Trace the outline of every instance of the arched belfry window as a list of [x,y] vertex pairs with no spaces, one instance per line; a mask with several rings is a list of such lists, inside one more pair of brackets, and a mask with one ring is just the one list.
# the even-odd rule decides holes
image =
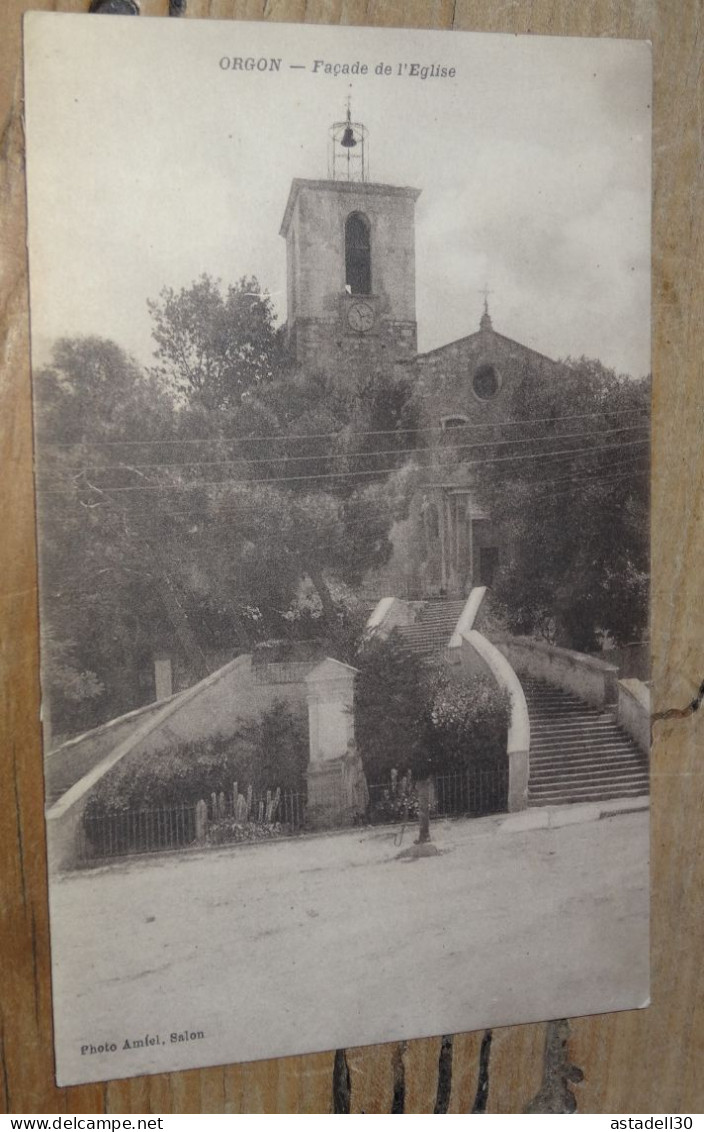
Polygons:
[[367,218],[362,213],[354,212],[348,216],[345,226],[345,258],[346,284],[352,294],[371,294],[371,261],[370,228]]

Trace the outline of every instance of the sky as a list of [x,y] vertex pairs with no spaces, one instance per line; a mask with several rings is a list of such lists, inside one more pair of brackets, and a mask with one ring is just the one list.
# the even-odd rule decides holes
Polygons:
[[[147,302],[167,287],[187,287],[204,272],[229,283],[254,274],[271,294],[280,321],[285,321],[285,243],[278,233],[292,178],[326,178],[329,125],[344,116],[348,93],[354,116],[369,129],[369,180],[421,189],[416,211],[416,277],[419,350],[428,350],[477,330],[487,286],[494,329],[554,358],[592,356],[619,371],[638,377],[650,371],[650,271],[651,51],[647,42],[233,22],[188,21],[32,13],[25,25],[31,319],[34,363],[46,362],[56,337],[93,334],[113,339],[147,365],[154,350]],[[399,75],[397,66],[414,62],[456,69],[454,78]],[[281,58],[280,71],[235,70],[234,58]],[[368,65],[367,75],[328,74],[313,62]],[[380,62],[392,66],[391,76],[373,73]]]

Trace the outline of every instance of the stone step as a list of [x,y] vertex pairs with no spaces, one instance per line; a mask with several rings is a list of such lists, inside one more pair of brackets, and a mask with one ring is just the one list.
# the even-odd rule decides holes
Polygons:
[[461,606],[454,609],[435,612],[429,612],[421,611],[414,624],[456,623],[462,612]]
[[556,713],[569,712],[579,712],[590,713],[596,711],[602,713],[604,709],[589,703],[575,699],[559,702],[535,702],[526,696],[526,701],[531,710],[538,714],[542,713],[552,715]]
[[599,802],[614,801],[620,798],[627,798],[638,797],[648,793],[647,788],[636,788],[632,789],[584,791],[580,790],[570,791],[561,791],[548,795],[537,795],[529,793],[527,804],[529,808],[548,806],[567,805],[590,802]]
[[431,655],[435,653],[440,653],[448,646],[451,634],[447,632],[440,632],[436,634],[426,633],[418,633],[412,626],[399,629],[400,642],[411,652],[420,656]]
[[621,730],[615,722],[610,720],[595,720],[591,722],[581,720],[570,723],[566,722],[551,727],[543,724],[537,725],[531,725],[531,735],[538,739],[550,737],[562,738],[571,734],[586,738],[592,735],[598,736],[610,731],[619,734]]
[[541,724],[536,726],[531,722],[531,734],[540,739],[553,736],[557,738],[562,738],[571,734],[586,738],[593,735],[598,736],[610,732],[616,734],[626,734],[616,721],[607,719],[588,721],[581,720],[561,723],[551,727]]
[[549,720],[575,714],[579,714],[589,716],[605,714],[609,714],[597,708],[591,708],[585,704],[572,703],[567,705],[563,705],[547,706],[543,705],[537,706],[527,700],[527,705],[530,711],[538,718],[544,718]]
[[570,762],[581,757],[589,759],[598,759],[614,755],[629,755],[647,762],[646,756],[633,744],[629,743],[620,736],[607,736],[596,742],[588,744],[581,742],[572,744],[566,743],[547,744],[538,746],[531,744],[530,752],[531,762],[536,762],[542,760],[561,760]]
[[632,744],[619,732],[605,733],[589,737],[580,736],[572,737],[568,735],[560,738],[552,737],[543,741],[531,741],[531,750],[533,754],[568,754],[583,750],[587,752],[592,752],[596,749],[609,748],[632,750]]
[[556,768],[551,770],[541,769],[535,771],[531,776],[531,782],[535,785],[543,785],[550,783],[568,782],[572,783],[580,781],[587,785],[598,783],[648,780],[648,771],[638,765],[614,768],[593,767],[588,773],[584,768],[574,768],[570,770],[563,768]]
[[552,703],[558,703],[568,701],[572,701],[580,703],[586,702],[582,698],[572,691],[553,688],[544,691],[536,691],[522,684],[527,700],[536,704],[545,702]]
[[637,764],[627,764],[613,767],[575,767],[570,769],[558,766],[533,768],[530,777],[531,783],[538,784],[550,781],[564,780],[572,782],[580,780],[587,784],[593,781],[615,781],[620,779],[641,778],[647,780],[649,776],[647,768]]
[[541,705],[537,706],[527,701],[527,705],[536,717],[543,717],[550,719],[567,715],[581,715],[590,716],[597,715],[612,714],[612,712],[595,707],[590,706],[583,702],[558,705],[551,707]]
[[590,720],[579,719],[571,720],[567,718],[552,725],[541,722],[537,724],[531,719],[531,734],[539,738],[553,735],[559,737],[570,733],[588,736],[592,734],[599,734],[609,730],[619,733],[622,729],[615,720],[603,717]]
[[613,800],[617,798],[645,796],[650,792],[647,782],[619,786],[611,784],[594,788],[585,788],[581,786],[571,787],[567,786],[547,792],[543,791],[530,792],[528,798],[528,805],[550,805],[567,804],[579,801],[596,801]]
[[588,782],[577,780],[571,780],[554,781],[545,783],[531,784],[528,793],[534,796],[555,794],[566,791],[573,793],[577,791],[585,793],[609,790],[609,789],[648,793],[648,780],[646,776],[629,778],[617,781]]
[[529,711],[537,722],[553,723],[566,720],[583,718],[587,720],[600,719],[615,719],[615,713],[611,710],[592,708],[585,704],[571,706],[570,708],[561,708],[549,711],[537,711],[527,703]]
[[566,703],[586,703],[580,697],[573,693],[565,691],[542,695],[534,693],[524,687],[524,691],[527,701],[536,705],[547,704],[553,704],[558,705]]
[[632,766],[647,770],[648,766],[647,762],[636,754],[622,749],[617,751],[602,751],[585,754],[576,753],[567,757],[553,756],[538,756],[531,759],[531,773],[562,768],[569,770],[588,770],[596,767],[617,768],[623,765]]
[[527,680],[523,682],[527,702],[531,734],[528,804],[534,806],[608,800],[648,793],[649,777],[648,760],[618,724],[612,711],[602,711],[587,704],[574,695],[544,683]]
[[606,730],[586,735],[578,732],[565,732],[559,735],[547,735],[543,737],[531,734],[531,750],[535,752],[549,750],[574,749],[580,745],[588,748],[606,743],[631,745],[626,737],[619,731],[611,731]]
[[405,626],[398,629],[399,634],[404,638],[415,639],[428,639],[445,638],[449,639],[450,633],[443,628],[435,630],[420,626]]
[[580,780],[557,780],[549,782],[530,784],[529,793],[532,797],[553,795],[566,792],[573,793],[578,792],[586,794],[591,792],[616,791],[627,791],[635,793],[648,793],[648,778],[643,776],[614,781],[607,780],[591,782]]
[[556,757],[563,756],[569,758],[582,752],[586,755],[593,755],[596,751],[607,750],[618,750],[639,753],[637,748],[619,733],[614,734],[605,734],[587,741],[583,738],[579,738],[573,741],[567,738],[542,742],[531,742],[531,751],[532,757]]
[[524,679],[523,684],[527,694],[538,697],[543,696],[553,697],[566,696],[572,696],[576,695],[573,689],[563,688],[556,685],[540,684],[532,683],[528,680]]
[[459,602],[435,603],[430,603],[423,607],[420,611],[417,618],[416,623],[438,619],[447,620],[454,619],[455,623],[464,609],[465,603],[461,601]]
[[563,767],[570,770],[595,767],[615,768],[621,765],[626,764],[647,769],[649,764],[637,751],[620,748],[586,752],[576,751],[562,756],[558,753],[540,754],[531,758],[530,764],[531,770],[548,770],[559,767]]

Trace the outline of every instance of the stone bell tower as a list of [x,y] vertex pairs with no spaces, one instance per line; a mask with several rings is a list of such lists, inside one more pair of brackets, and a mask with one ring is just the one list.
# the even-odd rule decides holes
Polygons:
[[290,349],[301,365],[334,375],[375,370],[415,356],[417,345],[415,297],[415,203],[421,190],[375,183],[368,179],[367,132],[363,124],[352,121],[349,103],[345,120],[333,124],[330,130],[328,176],[325,180],[293,179],[280,232],[287,246],[287,329]]

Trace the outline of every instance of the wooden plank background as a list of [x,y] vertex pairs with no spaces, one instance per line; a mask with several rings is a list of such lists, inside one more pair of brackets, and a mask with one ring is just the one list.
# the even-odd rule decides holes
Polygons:
[[[4,0],[0,17],[0,504],[0,855],[1,869],[0,1106],[13,1113],[48,1112],[512,1112],[617,1112],[701,1112],[704,1107],[704,966],[701,961],[704,860],[702,745],[704,713],[690,709],[704,676],[704,558],[702,426],[704,160],[702,156],[704,0],[403,0],[171,0],[172,10],[186,8],[184,18],[251,19],[446,28],[521,33],[650,38],[653,42],[655,83],[654,258],[654,415],[653,570],[654,710],[652,859],[653,1006],[638,1011],[302,1057],[60,1089],[53,1082],[47,903],[38,704],[36,563],[32,478],[21,66],[21,15],[28,8],[86,12],[89,0]],[[169,18],[169,0],[142,0],[142,15]]]

